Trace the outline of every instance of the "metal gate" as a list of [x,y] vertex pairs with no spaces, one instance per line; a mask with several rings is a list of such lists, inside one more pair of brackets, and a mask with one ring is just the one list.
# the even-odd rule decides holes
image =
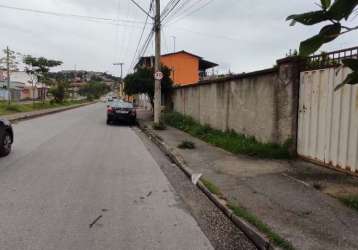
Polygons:
[[[358,173],[358,85],[346,86],[336,91],[333,89],[340,84],[351,71],[347,68],[337,69],[337,58],[332,61],[334,57],[328,57],[335,54],[332,53],[327,56],[329,62],[319,65],[318,69],[305,70],[301,72],[300,81],[299,113],[298,122],[298,154],[303,157],[323,164],[352,171]],[[356,57],[350,53],[351,57]]]

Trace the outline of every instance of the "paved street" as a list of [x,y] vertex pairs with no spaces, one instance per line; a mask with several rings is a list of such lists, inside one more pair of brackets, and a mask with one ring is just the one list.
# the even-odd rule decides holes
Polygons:
[[156,162],[134,130],[124,126],[105,126],[105,107],[103,103],[90,106],[22,122],[14,125],[16,139],[13,152],[9,157],[0,159],[0,250],[45,249],[87,250],[134,249],[214,249],[194,219],[187,210]]

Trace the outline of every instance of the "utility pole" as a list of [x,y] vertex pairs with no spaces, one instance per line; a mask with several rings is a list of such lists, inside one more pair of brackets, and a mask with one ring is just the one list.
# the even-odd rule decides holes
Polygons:
[[12,103],[11,102],[11,98],[10,85],[10,50],[8,46],[7,45],[6,52],[6,60],[7,76],[7,83],[8,99],[8,104]]
[[[172,36],[173,40],[173,46],[174,44],[173,50],[174,48],[173,53],[177,52],[176,51],[176,36]],[[172,70],[172,78],[174,82],[175,85],[175,67],[174,67],[170,70]]]
[[135,0],[131,0],[138,8],[148,16],[154,20],[155,43],[155,62],[154,69],[155,73],[154,76],[155,80],[154,93],[154,123],[158,124],[160,122],[161,106],[161,81],[163,77],[163,75],[161,71],[160,59],[161,53],[161,23],[160,4],[160,0],[155,0],[156,9],[155,12],[155,17],[153,18],[150,14],[150,13],[143,9]]
[[[160,0],[155,0],[156,1],[156,5],[155,26],[154,25],[155,32],[155,73],[160,72],[161,70],[160,64],[161,46],[161,27],[160,4]],[[161,104],[161,80],[158,76],[155,79],[155,85],[154,106],[154,123],[158,124],[160,122]]]
[[122,98],[123,96],[123,87],[124,89],[123,82],[123,67],[124,63],[123,62],[119,62],[117,63],[113,63],[114,66],[118,66],[119,65],[121,69],[120,80],[121,78],[120,83],[120,94]]

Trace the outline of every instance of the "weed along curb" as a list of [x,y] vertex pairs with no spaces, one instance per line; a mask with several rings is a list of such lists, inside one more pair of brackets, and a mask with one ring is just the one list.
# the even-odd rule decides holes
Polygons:
[[[259,232],[252,226],[234,214],[234,213],[227,205],[227,201],[219,197],[211,192],[204,184],[202,180],[197,181],[197,187],[221,210],[222,210],[225,215],[230,218],[233,223],[244,232],[249,239],[261,250],[271,249],[275,249],[266,236]],[[188,167],[184,161],[181,156],[175,153],[174,149],[170,148],[162,139],[141,122],[139,122],[139,127],[174,163],[181,168],[188,177],[192,179],[194,172]]]
[[16,122],[31,119],[47,115],[52,114],[53,114],[65,111],[82,107],[90,105],[95,103],[97,102],[88,102],[90,103],[85,103],[66,107],[56,108],[48,110],[43,110],[31,112],[29,115],[29,113],[25,113],[21,114],[21,113],[11,115],[3,116],[6,118],[11,122]]

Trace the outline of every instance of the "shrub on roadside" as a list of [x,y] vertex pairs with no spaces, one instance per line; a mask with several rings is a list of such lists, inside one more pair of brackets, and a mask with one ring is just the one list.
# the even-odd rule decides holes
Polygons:
[[343,197],[339,198],[340,201],[347,206],[358,211],[358,195],[353,196]]
[[50,89],[50,93],[53,95],[54,99],[54,101],[58,103],[62,103],[64,101],[65,97],[65,91],[66,93],[65,85],[62,83],[58,83],[57,86],[54,87]]
[[183,149],[195,149],[195,144],[193,142],[184,140],[183,142],[178,145],[178,148]]

